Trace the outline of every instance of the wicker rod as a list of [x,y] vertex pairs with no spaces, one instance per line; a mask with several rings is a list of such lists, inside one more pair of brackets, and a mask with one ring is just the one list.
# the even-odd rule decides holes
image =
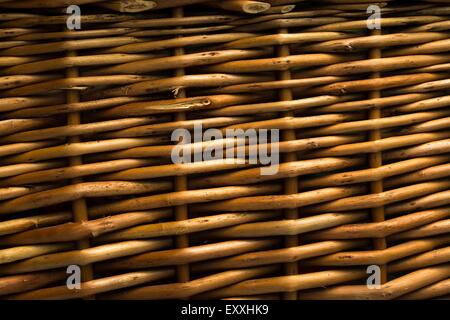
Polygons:
[[[0,0],[0,47],[0,180],[0,299],[286,299],[450,299],[450,109],[449,0],[423,0],[405,5],[393,0],[377,3],[371,0],[259,0],[273,7],[261,13],[250,15],[239,5],[255,1],[229,0],[236,8],[209,6],[211,0]],[[205,129],[281,129],[281,162],[275,175],[262,176],[258,164],[216,160],[179,164],[169,161],[176,142],[169,141],[173,129],[191,130],[200,123]],[[196,153],[217,147],[249,155],[249,146],[236,146],[237,139],[225,138],[204,143],[192,142],[182,149]],[[67,17],[64,4],[82,4],[84,30],[70,31],[64,29]],[[368,30],[366,9],[370,3],[383,7],[382,30]],[[83,270],[81,290],[69,290],[66,285],[68,265],[79,265]],[[381,288],[373,291],[366,285],[368,265],[381,266]],[[283,6],[298,5],[291,12],[283,13]],[[273,151],[274,141],[261,146]],[[94,270],[90,280],[85,273]]]
[[[382,150],[374,153],[369,154],[369,162],[371,168],[378,168],[382,166]],[[385,221],[384,206],[371,208],[372,218],[373,222],[381,222]],[[383,192],[383,180],[379,179],[370,183],[371,192],[377,194]],[[382,250],[386,249],[386,238],[374,238],[374,248],[377,250]],[[369,59],[380,59],[382,55],[380,48],[372,48],[369,53]],[[369,111],[369,119],[381,119],[381,112],[380,108],[374,108]],[[376,141],[382,138],[380,130],[376,129],[369,132],[370,141]],[[387,265],[380,265],[381,273],[381,283],[383,284],[387,282]],[[369,99],[377,99],[381,98],[381,94],[379,90],[375,90],[369,93]],[[380,36],[383,31],[376,29],[371,32],[371,36]],[[371,76],[372,79],[380,78],[380,72],[374,72]]]
[[[290,177],[285,179],[285,194],[294,194],[298,193],[298,181],[297,177]],[[293,275],[298,274],[298,262],[292,262],[284,264],[285,275]],[[279,90],[279,99],[282,101],[293,101],[292,89],[288,88],[284,88]],[[285,237],[285,247],[295,247],[299,245],[298,235]],[[291,141],[296,140],[295,130],[284,130],[282,133],[282,140],[287,141]],[[288,57],[290,54],[289,46],[285,45],[277,46],[277,53],[278,57]],[[293,209],[285,209],[285,219],[298,219],[298,208]],[[291,72],[288,70],[283,70],[278,73],[279,80],[291,80]],[[284,154],[284,161],[289,163],[298,160],[295,152]],[[285,292],[282,297],[287,300],[297,300],[297,292]],[[283,117],[294,117],[294,111],[287,111],[283,113]],[[289,29],[283,28],[278,30],[280,34],[287,34]]]
[[[181,265],[176,267],[177,273],[176,271],[178,282],[185,283],[190,281],[190,277],[189,264]],[[188,212],[188,207],[185,203],[184,205],[175,206],[174,210],[175,212],[175,221],[181,221],[189,219]],[[187,175],[175,176],[175,191],[184,191],[188,189]],[[187,234],[176,236],[175,240],[177,249],[189,247],[189,238]],[[183,18],[184,14],[183,7],[178,7],[173,9],[173,18]],[[180,112],[175,114],[175,121],[186,121],[186,112]],[[174,56],[184,56],[184,51],[183,47],[174,48]],[[185,75],[185,71],[184,68],[177,68],[175,71],[175,77],[181,77]],[[184,89],[180,89],[175,92],[179,98],[186,98],[186,93]],[[178,36],[175,38],[181,38],[184,36]],[[177,27],[179,30],[181,27]]]
[[[83,197],[72,202],[72,210],[74,217],[74,222],[79,222],[88,221],[88,211],[86,201]],[[81,268],[83,282],[93,280],[94,277],[92,265],[86,265]],[[67,103],[76,103],[80,102],[79,93],[75,90],[70,90],[66,93]],[[77,125],[81,124],[81,117],[78,112],[68,113],[68,125]],[[69,166],[77,166],[82,165],[82,156],[69,157]],[[86,249],[90,247],[90,243],[89,239],[82,239],[77,241],[78,249]],[[78,69],[76,67],[67,69],[66,74],[66,78],[71,78],[78,77]],[[69,144],[81,142],[78,136],[68,137]],[[71,180],[72,185],[84,182],[82,178],[76,178]],[[68,57],[76,57],[76,51],[69,51],[67,54]],[[93,299],[93,296],[86,299]]]

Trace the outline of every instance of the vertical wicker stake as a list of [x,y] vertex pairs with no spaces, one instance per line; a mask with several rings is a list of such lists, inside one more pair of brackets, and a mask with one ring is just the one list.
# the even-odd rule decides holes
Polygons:
[[[377,168],[382,166],[382,152],[376,152],[369,155],[369,163],[371,168]],[[372,216],[372,220],[375,222],[381,222],[385,220],[384,206],[374,208],[371,210]],[[379,180],[371,183],[371,193],[379,193],[383,192],[383,181]],[[381,250],[386,249],[386,238],[376,238],[374,241],[374,248],[377,250]],[[381,118],[381,111],[379,107],[369,110],[369,119],[377,119]],[[374,48],[370,50],[369,57],[371,59],[377,59],[381,58],[381,48]],[[375,141],[381,139],[381,134],[380,130],[372,130],[369,134],[370,141]],[[386,265],[381,265],[381,283],[387,283],[387,270]],[[369,93],[369,98],[372,99],[381,98],[380,90],[375,90]],[[380,72],[376,72],[371,75],[371,78],[380,78]],[[381,30],[376,29],[370,34],[375,35],[381,35]]]
[[[179,282],[187,282],[190,280],[190,276],[189,265],[183,265],[177,266],[177,277]],[[188,209],[187,205],[181,205],[175,207],[175,220],[180,221],[188,219]],[[183,191],[187,190],[187,176],[175,176],[175,191]],[[189,247],[189,240],[187,235],[180,235],[176,237],[176,248],[184,248]],[[173,10],[173,18],[181,18],[184,16],[183,7],[178,7]],[[186,115],[183,111],[175,114],[175,121],[182,121],[186,120]],[[180,56],[184,54],[184,49],[181,47],[174,49],[174,56]],[[180,69],[176,69],[175,76],[184,76],[185,72],[183,68],[178,68]],[[177,96],[182,98],[186,97],[186,93],[184,89],[177,90]]]
[[[88,211],[85,199],[79,199],[72,202],[72,209],[74,222],[88,221]],[[82,282],[86,282],[94,279],[92,265],[86,265],[81,268],[82,274]],[[80,102],[79,93],[75,90],[68,90],[66,96],[66,100],[68,104]],[[77,125],[81,124],[81,117],[78,112],[68,113],[68,125]],[[75,67],[66,69],[66,78],[75,78],[79,76],[78,69]],[[77,166],[82,164],[82,157],[80,156],[69,157],[69,166]],[[77,242],[79,249],[86,249],[90,247],[90,243],[89,239],[82,239]],[[80,142],[80,138],[77,136],[73,136],[68,139],[68,143],[76,143]],[[76,51],[67,51],[67,57],[72,57],[76,56]],[[71,179],[72,184],[82,183],[81,178]],[[94,296],[93,296],[85,299],[94,299]]]
[[[285,194],[294,194],[298,193],[298,179],[295,177],[285,179]],[[298,274],[298,264],[295,262],[285,264],[285,273],[288,275],[294,275]],[[288,101],[293,100],[292,92],[291,89],[281,89],[279,92],[280,101]],[[295,130],[290,129],[282,131],[282,141],[291,141],[296,139]],[[285,247],[294,247],[299,245],[298,236],[285,236]],[[277,47],[277,52],[279,57],[286,57],[290,55],[289,48],[287,45],[282,45]],[[285,209],[285,219],[298,219],[298,209]],[[279,80],[291,80],[291,74],[289,70],[279,71]],[[284,299],[289,300],[297,300],[297,292],[286,292],[283,296]],[[284,162],[289,162],[296,161],[296,155],[294,151],[293,153],[287,153],[284,158]],[[286,117],[290,117],[294,116],[293,111],[288,111],[283,114]],[[288,33],[288,29],[279,29],[279,33]]]

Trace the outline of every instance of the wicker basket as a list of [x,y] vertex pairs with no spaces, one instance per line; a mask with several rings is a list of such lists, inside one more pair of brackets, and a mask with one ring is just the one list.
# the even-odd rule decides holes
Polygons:
[[[450,72],[450,1],[386,1],[382,3],[364,0],[264,0],[258,1],[236,0],[209,1],[199,0],[0,0],[0,299],[20,299],[421,299],[444,298],[450,294]],[[262,163],[211,160],[191,163],[174,163],[172,157],[176,142],[170,138],[175,129],[192,130],[200,125],[205,129],[280,130],[280,141],[270,140],[265,146],[280,153],[281,162],[275,175],[261,175]],[[68,30],[68,18],[75,17],[66,11],[68,5],[78,5],[81,10],[81,29]],[[81,266],[81,289],[67,287],[69,267]],[[193,142],[185,148],[201,154],[207,146],[225,142],[219,139],[205,143]],[[378,271],[380,283],[374,288],[367,284],[372,270]],[[243,149],[231,138],[227,150]],[[246,156],[251,147],[243,147]]]

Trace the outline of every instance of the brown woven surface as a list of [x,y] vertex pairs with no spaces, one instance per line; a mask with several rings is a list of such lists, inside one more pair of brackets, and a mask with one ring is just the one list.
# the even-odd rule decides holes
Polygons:
[[[450,75],[450,1],[383,1],[381,30],[368,30],[366,8],[374,1],[352,0],[291,1],[287,0],[240,1],[164,0],[144,1],[56,0],[0,0],[0,299],[216,299],[220,298],[289,299],[431,299],[450,295]],[[281,129],[280,150],[282,162],[276,175],[261,176],[259,166],[216,161],[173,165],[171,133],[178,128],[191,129],[200,122],[204,128]],[[65,5],[79,4],[82,10],[82,30],[66,31]],[[82,290],[69,290],[65,285],[68,265],[82,265]],[[375,290],[367,288],[367,266],[381,266],[382,287]]]

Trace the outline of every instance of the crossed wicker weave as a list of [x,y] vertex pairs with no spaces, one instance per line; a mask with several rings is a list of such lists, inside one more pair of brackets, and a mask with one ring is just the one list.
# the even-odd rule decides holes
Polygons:
[[[429,299],[450,297],[450,1],[417,1],[315,0],[209,1],[195,0],[117,0],[0,0],[0,299]],[[216,160],[177,164],[170,160],[175,143],[170,136],[175,129],[191,129],[200,124],[206,129],[280,129],[280,167],[275,175],[260,175],[260,164]],[[73,264],[82,267],[82,289],[71,290],[66,286],[67,268]],[[81,6],[81,30],[67,30],[66,6]],[[381,8],[381,29],[369,29],[367,7],[373,3]],[[380,267],[382,285],[376,290],[367,286],[367,266]],[[198,151],[198,143],[187,144],[187,148]]]

